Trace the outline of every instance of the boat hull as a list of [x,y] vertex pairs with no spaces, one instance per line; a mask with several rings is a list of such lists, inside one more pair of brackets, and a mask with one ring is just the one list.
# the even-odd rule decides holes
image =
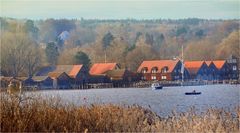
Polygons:
[[158,87],[153,87],[153,90],[158,90],[163,88],[163,86],[156,86]]
[[200,95],[202,93],[200,92],[186,92],[185,95]]

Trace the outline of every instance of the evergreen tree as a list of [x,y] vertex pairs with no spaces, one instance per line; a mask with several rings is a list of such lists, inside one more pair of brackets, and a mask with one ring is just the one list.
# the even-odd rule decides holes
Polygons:
[[178,27],[176,31],[176,35],[177,37],[183,34],[186,34],[187,32],[187,28],[185,27]]
[[33,21],[31,20],[27,20],[24,24],[24,29],[25,29],[27,33],[35,39],[39,38],[38,37],[38,33],[39,29],[35,26]]
[[74,60],[75,64],[82,64],[88,68],[89,68],[89,67],[91,63],[91,61],[87,54],[81,51],[77,52],[74,58],[75,62]]
[[106,34],[105,35],[102,40],[103,48],[106,49],[109,45],[110,47],[110,45],[114,38],[112,34],[109,32]]
[[196,30],[195,34],[198,38],[202,38],[204,35],[204,31],[201,29],[197,31]]
[[157,36],[156,39],[156,45],[158,46],[162,45],[165,39],[165,38],[163,34],[161,34]]
[[47,57],[47,61],[52,65],[56,65],[59,54],[57,45],[53,42],[49,42],[47,45],[46,49],[45,50],[46,55]]
[[148,33],[146,33],[145,36],[145,43],[151,45],[153,45],[153,41],[154,43],[153,39],[153,35]]

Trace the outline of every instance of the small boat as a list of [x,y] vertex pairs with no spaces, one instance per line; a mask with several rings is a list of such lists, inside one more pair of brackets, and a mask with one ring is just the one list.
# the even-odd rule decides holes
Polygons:
[[157,83],[154,83],[152,85],[151,84],[152,90],[158,90],[163,88],[163,86]]
[[196,92],[195,90],[192,92],[186,92],[185,95],[200,95],[202,93],[200,92]]

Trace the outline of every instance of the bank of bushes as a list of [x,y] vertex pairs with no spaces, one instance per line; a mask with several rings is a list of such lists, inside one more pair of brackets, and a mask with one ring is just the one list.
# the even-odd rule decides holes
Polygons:
[[223,109],[209,109],[205,112],[200,114],[193,109],[191,109],[187,112],[178,114],[174,113],[166,118],[162,118],[151,111],[138,106],[132,106],[102,105],[97,105],[81,106],[81,107],[71,104],[64,104],[60,98],[43,98],[40,96],[23,96],[9,95],[5,93],[1,93],[1,101],[0,120],[1,132],[41,132],[48,131],[52,132],[65,131],[97,132],[106,131],[111,132],[116,131],[125,132],[130,131],[141,132],[145,131],[149,132],[153,131],[166,132],[191,132],[189,131],[198,132],[239,132],[239,125],[240,107],[236,107],[236,112],[230,112]]

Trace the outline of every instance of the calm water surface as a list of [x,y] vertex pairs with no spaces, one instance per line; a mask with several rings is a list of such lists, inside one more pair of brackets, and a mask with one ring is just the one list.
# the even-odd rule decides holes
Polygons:
[[[109,104],[107,103],[122,105],[131,105],[136,104],[150,109],[160,115],[166,116],[172,112],[172,110],[176,110],[178,112],[182,112],[187,110],[192,106],[196,107],[197,110],[202,111],[206,110],[206,108],[213,107],[228,109],[232,109],[237,106],[239,106],[240,100],[240,85],[206,85],[204,86],[196,86],[174,87],[165,87],[161,90],[151,90],[151,88],[117,88],[99,89],[77,90],[56,90],[38,91],[41,95],[54,97],[57,96],[61,97],[65,102],[73,103],[78,105],[99,104]],[[203,93],[200,95],[185,95],[185,92],[190,92],[194,90],[199,91]]]

